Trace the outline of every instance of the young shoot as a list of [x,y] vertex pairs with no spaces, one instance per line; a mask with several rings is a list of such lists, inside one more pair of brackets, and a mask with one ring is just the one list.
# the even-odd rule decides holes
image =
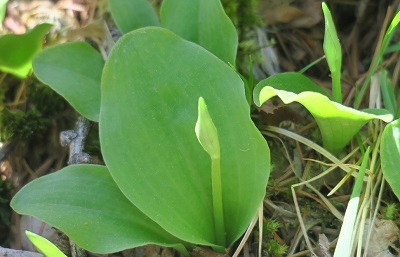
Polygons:
[[38,250],[41,253],[46,257],[65,257],[67,256],[52,243],[45,238],[29,231],[25,231],[25,233],[28,238],[32,243]]
[[322,9],[324,14],[325,20],[325,31],[323,47],[328,65],[331,72],[332,82],[332,98],[334,102],[342,103],[341,81],[341,70],[342,56],[341,47],[335,28],[332,17],[330,11],[325,3],[323,1],[322,5]]
[[198,117],[195,128],[195,132],[198,140],[204,149],[209,155],[211,158],[212,165],[211,169],[212,177],[212,185],[213,209],[215,232],[216,242],[221,245],[225,245],[225,230],[223,213],[222,196],[221,170],[220,165],[220,148],[218,134],[217,130],[213,122],[209,113],[204,99],[200,96],[198,103]]

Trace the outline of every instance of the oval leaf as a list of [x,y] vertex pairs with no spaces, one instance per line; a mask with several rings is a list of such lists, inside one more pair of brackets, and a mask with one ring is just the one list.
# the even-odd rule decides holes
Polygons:
[[33,29],[25,34],[19,35],[10,34],[0,37],[0,70],[4,72],[12,74],[20,78],[26,77],[32,67],[32,60],[36,53],[37,53],[42,49],[42,45],[43,37],[47,34],[50,29],[52,25],[47,23],[38,25]]
[[62,44],[45,49],[34,58],[33,65],[34,72],[38,79],[49,86],[55,91],[65,98],[81,115],[93,121],[98,121],[99,117],[100,103],[100,92],[101,76],[104,63],[101,54],[91,47],[88,43],[82,42],[71,42]]
[[113,177],[123,192],[138,208],[172,234],[186,241],[197,244],[210,245],[215,244],[211,188],[211,160],[198,141],[194,130],[198,112],[197,103],[200,96],[207,100],[207,105],[216,127],[218,128],[221,151],[221,163],[223,202],[227,240],[227,246],[231,245],[245,230],[256,213],[265,193],[265,188],[269,173],[269,151],[264,139],[252,122],[249,115],[249,107],[245,99],[243,83],[236,73],[226,64],[199,46],[181,39],[169,31],[161,28],[145,28],[127,34],[121,38],[111,52],[104,69],[102,83],[102,102],[100,114],[100,136],[103,155]]
[[398,119],[387,125],[383,131],[381,145],[380,149],[381,153],[381,159],[382,171],[385,178],[391,187],[396,196],[400,199],[400,179],[399,181],[400,173],[399,169],[400,165],[400,120]]
[[160,17],[162,26],[169,29],[178,35],[185,39],[195,43],[203,47],[224,61],[235,65],[238,43],[238,38],[236,30],[233,24],[229,18],[225,13],[223,8],[219,0],[164,0],[161,9]]
[[181,241],[170,235],[136,208],[120,191],[110,175],[106,167],[93,165],[72,165],[54,173],[35,180],[24,187],[15,195],[11,202],[11,207],[20,214],[33,216],[61,230],[83,248],[96,253],[110,253],[147,244],[156,244],[176,247],[183,249]]
[[363,112],[342,105],[332,101],[322,94],[314,92],[302,92],[298,94],[276,89],[272,87],[274,85],[267,86],[263,86],[265,83],[260,82],[254,91],[254,100],[257,106],[261,106],[265,102],[276,95],[286,104],[297,102],[303,105],[312,115],[316,121],[321,132],[324,147],[333,154],[338,154],[349,142],[358,131],[371,119],[380,119],[386,122],[390,122],[393,118],[393,116],[384,110],[380,111],[380,114],[370,114],[377,111],[368,111]]
[[136,29],[148,26],[158,26],[159,24],[158,18],[151,5],[147,0],[110,0],[109,5],[112,16],[119,30],[124,34]]

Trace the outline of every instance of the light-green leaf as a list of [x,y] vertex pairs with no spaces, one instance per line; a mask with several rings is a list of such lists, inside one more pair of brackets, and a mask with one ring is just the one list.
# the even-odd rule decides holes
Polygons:
[[158,26],[159,24],[158,18],[151,5],[147,0],[110,0],[109,2],[110,10],[114,20],[120,31],[124,34],[136,29],[149,26]]
[[6,8],[8,0],[0,0],[0,28],[2,28],[2,24],[5,16]]
[[252,122],[249,115],[249,108],[244,93],[243,82],[230,67],[203,48],[182,39],[166,29],[158,28],[144,28],[127,34],[118,41],[109,56],[104,69],[102,83],[102,101],[100,115],[100,134],[103,155],[113,177],[123,192],[136,206],[170,233],[183,240],[196,244],[211,245],[215,243],[211,188],[211,160],[198,141],[194,131],[198,110],[197,102],[200,96],[207,100],[208,109],[218,131],[221,150],[221,170],[227,245],[221,247],[229,247],[243,233],[254,216],[264,196],[269,173],[269,149],[264,139]]
[[325,20],[325,31],[323,47],[328,65],[331,72],[332,82],[332,99],[340,104],[342,101],[341,84],[340,80],[341,76],[342,54],[341,47],[330,11],[326,4],[322,1],[322,9],[324,14]]
[[106,167],[93,165],[74,165],[35,180],[20,190],[11,201],[11,207],[20,214],[33,216],[61,230],[83,248],[96,253],[110,253],[147,244],[156,244],[175,247],[183,249],[182,242],[169,234],[135,207],[122,193],[115,184]]
[[238,43],[238,38],[236,30],[233,24],[229,18],[225,13],[223,8],[219,0],[164,0],[161,9],[161,25],[185,39],[200,45],[224,61],[235,65]]
[[398,119],[387,125],[383,131],[381,145],[380,149],[381,153],[381,159],[382,171],[385,178],[391,187],[396,196],[400,199],[400,179],[399,181],[400,173],[399,169],[400,165],[400,120]]
[[25,231],[25,233],[28,238],[36,248],[39,252],[40,252],[46,257],[67,257],[64,253],[59,250],[55,245],[45,238],[38,235],[29,231]]
[[104,62],[101,54],[91,47],[88,43],[82,42],[72,42],[58,45],[45,49],[34,58],[33,65],[34,72],[38,79],[49,86],[55,91],[65,98],[80,114],[93,121],[98,121],[99,117],[100,103],[100,92],[101,76]]
[[309,111],[316,121],[321,132],[324,147],[333,154],[338,154],[349,142],[353,137],[369,120],[376,119],[380,119],[386,122],[390,122],[394,117],[385,110],[371,110],[359,111],[342,105],[332,101],[322,94],[308,91],[297,94],[290,92],[273,88],[271,84],[267,86],[261,81],[256,87],[254,91],[254,100],[257,106],[261,106],[265,102],[276,95],[286,104],[297,102],[301,104]]
[[40,24],[30,31],[24,34],[20,35],[8,34],[0,37],[0,70],[4,72],[12,74],[20,78],[26,77],[32,67],[32,60],[35,54],[39,52],[42,48],[43,37],[50,29],[52,25],[44,23],[46,24]]

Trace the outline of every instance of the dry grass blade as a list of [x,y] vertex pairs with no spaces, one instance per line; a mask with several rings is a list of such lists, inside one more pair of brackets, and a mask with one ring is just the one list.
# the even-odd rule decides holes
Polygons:
[[273,126],[265,126],[264,128],[269,131],[275,132],[283,135],[293,139],[302,143],[313,149],[323,155],[337,165],[344,171],[346,172],[350,172],[350,168],[343,166],[343,163],[332,154],[322,147],[308,139],[301,136],[288,130]]
[[[262,220],[262,217],[260,217],[260,212],[259,210],[251,222],[244,235],[239,245],[236,250],[232,256],[233,257],[238,257],[239,254],[243,248],[249,237],[250,236],[253,229],[259,218]],[[260,209],[262,214],[263,205],[262,202],[259,208]],[[262,227],[260,227],[260,231],[262,231]],[[260,240],[260,245],[262,241],[263,240]],[[261,232],[260,234],[262,234]],[[261,222],[262,224],[262,221]]]

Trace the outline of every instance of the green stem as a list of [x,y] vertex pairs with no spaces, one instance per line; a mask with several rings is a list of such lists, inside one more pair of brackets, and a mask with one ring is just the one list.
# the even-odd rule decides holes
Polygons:
[[342,102],[341,82],[341,77],[340,70],[336,72],[334,72],[331,74],[332,78],[332,96],[334,101],[341,104]]
[[212,187],[213,207],[214,221],[216,241],[218,245],[225,245],[225,231],[223,211],[222,196],[221,170],[220,167],[220,158],[213,158],[212,161]]

